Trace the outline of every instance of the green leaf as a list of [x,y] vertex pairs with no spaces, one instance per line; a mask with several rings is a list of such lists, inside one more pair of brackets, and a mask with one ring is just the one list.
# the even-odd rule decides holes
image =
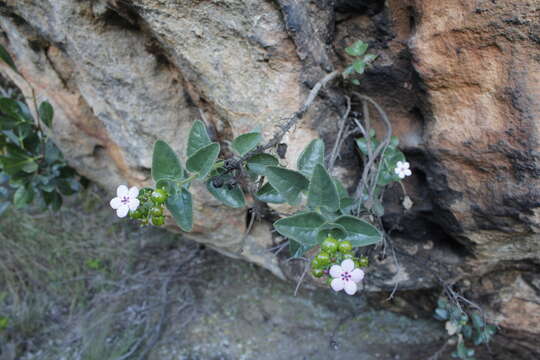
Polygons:
[[15,64],[8,51],[1,45],[0,46],[0,59],[1,59],[10,67],[16,72],[18,72],[18,71]]
[[186,166],[189,171],[194,173],[198,173],[197,177],[200,179],[204,179],[212,169],[218,157],[220,150],[220,145],[214,142],[200,149],[187,159]]
[[367,50],[369,45],[363,41],[359,40],[352,45],[346,48],[345,50],[349,55],[354,56],[362,56]]
[[346,229],[348,234],[346,240],[350,241],[353,247],[361,247],[375,244],[382,240],[382,237],[379,231],[372,225],[356,217],[346,215],[342,216],[335,220],[335,223],[342,225]]
[[31,203],[34,197],[34,191],[31,186],[26,185],[28,186],[22,186],[18,188],[14,195],[13,202],[16,208],[21,208]]
[[482,318],[479,314],[475,312],[471,316],[472,322],[474,326],[477,330],[481,330],[485,325],[485,324]]
[[231,145],[234,150],[241,156],[243,156],[248,153],[252,150],[261,142],[262,138],[260,132],[252,132],[243,134],[234,139]]
[[45,161],[50,164],[54,163],[53,162],[62,160],[62,155],[60,151],[56,145],[49,139],[46,143],[45,146]]
[[3,97],[1,98],[0,99],[0,110],[4,113],[13,117],[19,121],[23,121],[27,120],[21,115],[21,109],[16,101],[12,99],[4,97]]
[[362,74],[364,73],[366,64],[361,60],[358,60],[353,63],[353,65],[354,69],[357,73]]
[[190,192],[184,188],[177,188],[175,194],[169,196],[166,202],[166,207],[171,213],[175,221],[180,228],[184,231],[188,232],[192,230],[193,224],[193,220],[192,197]]
[[319,227],[317,235],[317,243],[320,244],[328,237],[331,236],[336,239],[341,240],[345,239],[347,235],[346,229],[342,226],[338,224],[334,223],[325,223]]
[[279,160],[275,157],[269,154],[261,153],[250,157],[247,161],[247,168],[254,173],[261,176],[265,176],[266,166],[275,166],[279,165]]
[[324,165],[324,155],[325,149],[324,142],[320,139],[315,139],[308,144],[299,157],[297,163],[297,169],[305,175],[309,177],[311,176],[316,165],[319,164]]
[[1,216],[6,212],[10,205],[10,203],[6,201],[4,202],[0,202],[0,216]]
[[205,124],[200,120],[196,120],[193,124],[188,137],[187,154],[188,157],[191,157],[194,153],[210,144],[211,140],[207,132]]
[[438,308],[435,311],[435,318],[439,320],[446,320],[449,318],[448,311],[444,309]]
[[286,201],[286,199],[276,190],[272,187],[270,183],[266,183],[255,195],[256,198],[260,201],[268,203],[273,203],[278,204],[287,202]]
[[51,128],[54,114],[54,110],[52,106],[49,102],[45,101],[40,104],[39,109],[39,115],[41,120],[47,127]]
[[22,167],[22,170],[27,173],[33,173],[38,170],[39,167],[37,163],[34,161],[30,159],[31,161],[26,162]]
[[457,352],[458,356],[462,359],[466,359],[467,356],[466,349],[465,345],[463,341],[460,341],[457,346]]
[[324,167],[320,164],[316,164],[309,186],[308,197],[308,206],[314,209],[321,207],[325,207],[332,211],[337,211],[340,205],[338,192],[335,183]]
[[295,215],[278,220],[274,224],[275,229],[282,235],[298,242],[303,246],[310,247],[317,245],[317,241],[316,237],[320,226],[325,223],[325,218],[319,214],[314,212],[309,212]]
[[224,204],[230,207],[237,208],[241,208],[245,206],[245,200],[244,195],[241,189],[237,184],[232,189],[228,189],[227,185],[224,185],[218,188],[214,187],[212,183],[212,180],[208,180],[206,184],[208,190],[213,196]]
[[178,158],[172,148],[166,143],[164,141],[158,140],[155,144],[153,149],[152,170],[151,169],[152,176],[155,182],[163,179],[176,180],[180,180],[183,175],[183,169]]
[[295,204],[299,196],[300,192],[308,188],[309,182],[305,176],[298,172],[280,167],[274,166],[269,166],[266,171],[266,175],[270,184],[291,204]]
[[359,86],[360,85],[360,81],[357,79],[352,79],[351,82],[355,85]]

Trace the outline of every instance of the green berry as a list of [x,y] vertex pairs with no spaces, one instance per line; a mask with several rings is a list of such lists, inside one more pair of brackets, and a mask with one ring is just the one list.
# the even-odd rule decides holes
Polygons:
[[314,268],[316,269],[312,269],[312,274],[314,277],[319,278],[323,276],[324,272],[322,269]]
[[327,253],[330,254],[334,254],[338,249],[338,241],[335,239],[331,237],[329,237],[325,239],[321,245],[321,249]]
[[348,241],[341,241],[339,244],[339,251],[342,253],[347,254],[351,252],[352,250],[352,244]]
[[367,267],[369,264],[368,258],[364,256],[362,256],[357,260],[358,266],[359,267]]
[[129,216],[133,219],[140,219],[144,216],[143,212],[139,209],[137,209],[137,210],[129,212]]
[[327,253],[323,251],[320,252],[320,253],[315,256],[315,258],[318,262],[320,264],[324,266],[328,265],[330,262],[330,255]]
[[152,224],[156,226],[160,226],[164,224],[164,217],[162,216],[153,216],[152,219]]
[[163,208],[161,207],[152,207],[150,210],[150,214],[153,216],[161,216],[163,213]]
[[325,264],[323,264],[316,258],[315,258],[311,261],[311,265],[312,269],[321,269],[325,267]]
[[155,204],[162,204],[166,201],[168,197],[168,193],[163,189],[156,189],[152,194],[151,196],[152,200]]

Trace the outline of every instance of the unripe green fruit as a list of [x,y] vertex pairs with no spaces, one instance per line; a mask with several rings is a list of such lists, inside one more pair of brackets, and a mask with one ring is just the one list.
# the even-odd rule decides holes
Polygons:
[[321,249],[327,253],[330,254],[334,254],[338,249],[338,242],[336,239],[329,237],[325,239],[321,245]]
[[330,262],[330,255],[327,253],[323,251],[322,251],[318,254],[317,254],[315,258],[318,262],[320,264],[324,266],[328,265]]
[[133,219],[141,219],[143,216],[143,212],[141,210],[137,209],[137,210],[129,212],[129,216]]
[[161,207],[152,207],[150,210],[150,214],[153,216],[161,216],[163,213],[163,208]]
[[368,258],[364,256],[363,256],[359,258],[357,262],[358,262],[358,267],[367,267],[369,264]]
[[325,264],[323,264],[316,258],[315,258],[311,261],[311,265],[312,269],[321,269],[325,267]]
[[156,226],[160,226],[164,224],[164,217],[162,216],[153,216],[152,219],[152,224]]
[[165,190],[161,189],[156,189],[152,194],[151,196],[152,200],[155,204],[162,204],[167,200],[168,196],[167,192]]
[[353,248],[352,249],[352,244],[348,241],[341,241],[339,244],[339,251],[342,253],[346,254],[351,252]]
[[312,269],[312,275],[317,278],[319,278],[323,276],[324,272],[322,269],[315,268],[317,269]]

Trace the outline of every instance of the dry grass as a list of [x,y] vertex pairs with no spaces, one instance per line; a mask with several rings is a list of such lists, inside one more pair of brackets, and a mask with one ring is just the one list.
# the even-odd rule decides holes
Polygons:
[[[45,359],[65,359],[104,360],[144,359],[159,340],[168,321],[181,319],[192,298],[189,284],[182,280],[190,279],[191,263],[201,261],[197,255],[199,251],[196,245],[179,241],[179,237],[149,229],[140,229],[135,225],[114,218],[105,198],[94,189],[71,199],[59,213],[38,213],[9,210],[0,220],[0,317],[8,320],[7,328],[0,330],[0,360],[10,360],[23,357]],[[171,313],[173,302],[175,311]]]

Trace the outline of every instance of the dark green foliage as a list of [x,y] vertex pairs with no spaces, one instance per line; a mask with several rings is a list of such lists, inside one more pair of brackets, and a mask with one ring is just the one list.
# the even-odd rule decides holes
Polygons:
[[[11,199],[16,208],[22,208],[38,200],[42,208],[50,208],[56,211],[62,204],[62,195],[69,196],[81,189],[80,179],[75,170],[68,166],[61,152],[51,139],[49,139],[25,103],[8,98],[0,98],[0,176],[2,180],[0,184],[0,214],[6,210]],[[54,113],[52,106],[47,102],[42,102],[37,110],[42,123],[49,127],[52,125]]]

